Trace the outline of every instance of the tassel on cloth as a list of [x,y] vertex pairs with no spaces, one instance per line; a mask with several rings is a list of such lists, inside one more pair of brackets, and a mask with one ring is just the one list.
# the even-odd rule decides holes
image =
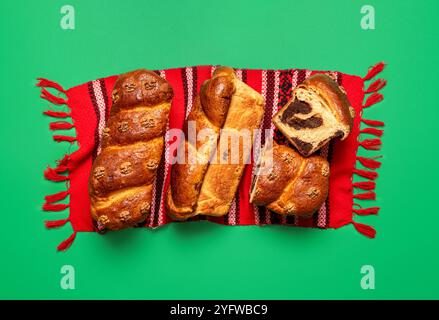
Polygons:
[[354,173],[360,176],[370,180],[374,180],[378,177],[378,173],[374,171],[366,170],[356,169],[355,167],[354,172]]
[[69,155],[65,155],[61,160],[57,161],[57,167],[53,168],[52,168],[48,166],[44,172],[44,177],[48,180],[55,182],[65,181],[69,179],[69,175],[61,175],[60,173],[67,171],[69,168],[68,166],[70,159]]
[[362,141],[360,141],[359,145],[368,150],[379,150],[381,147],[382,142],[381,141],[379,138],[374,138],[372,139],[366,139]]
[[54,134],[53,139],[57,142],[67,142],[72,143],[76,141],[76,137],[71,136],[55,135]]
[[384,131],[382,129],[370,128],[365,128],[361,130],[360,133],[365,134],[369,134],[374,135],[380,137],[382,136]]
[[55,122],[51,122],[49,126],[50,130],[68,130],[73,128],[74,126],[74,125],[66,121],[57,121]]
[[371,208],[357,209],[352,209],[354,210],[352,211],[358,215],[364,216],[367,215],[374,215],[378,214],[380,208],[378,207],[369,207]]
[[48,167],[47,168],[44,172],[44,177],[48,180],[55,182],[59,182],[69,180],[69,176],[67,175],[62,175],[57,172],[56,169],[55,169]]
[[50,195],[46,196],[45,197],[46,204],[47,203],[51,203],[63,200],[69,195],[69,191],[68,190],[66,191],[62,191],[55,194]]
[[69,220],[69,218],[65,218],[67,219],[54,220],[50,221],[45,221],[45,224],[46,228],[50,229],[51,228],[55,228],[60,227],[66,224]]
[[367,158],[359,156],[357,156],[357,160],[365,167],[371,169],[376,169],[380,167],[382,163],[372,158]]
[[60,204],[44,203],[42,209],[45,211],[51,211],[55,212],[62,211],[68,208],[70,206],[67,204]]
[[362,122],[367,125],[372,126],[383,126],[385,125],[384,122],[376,120],[361,119]]
[[352,223],[357,231],[362,234],[370,238],[375,238],[376,234],[376,230],[373,227],[363,224],[352,221]]
[[58,166],[58,168],[61,167],[65,166],[67,171],[67,166],[70,160],[70,156],[71,155],[67,154],[60,160],[57,160]]
[[37,78],[38,82],[37,82],[36,86],[41,87],[48,87],[53,88],[63,93],[67,93],[66,92],[62,87],[62,86],[55,82],[44,78]]
[[354,194],[353,197],[354,198],[362,200],[374,200],[376,199],[376,195],[375,192],[364,192],[366,193]]
[[52,103],[56,105],[62,105],[67,103],[66,99],[54,95],[44,88],[42,88],[40,97],[47,100]]
[[362,182],[357,182],[353,183],[353,187],[356,188],[364,190],[374,190],[376,186],[376,183],[372,181],[366,181]]
[[76,236],[77,231],[74,231],[72,235],[68,238],[59,244],[57,248],[58,251],[63,251],[69,248],[73,242]]
[[49,92],[46,88],[52,88],[64,94],[67,92],[57,83],[53,81],[46,79],[42,78],[38,78],[38,82],[37,82],[36,86],[41,87],[41,98],[45,99],[56,105],[62,105],[67,103],[67,100],[61,97],[55,95]]
[[369,93],[376,92],[380,90],[385,87],[387,83],[386,80],[383,79],[379,79],[375,81],[365,90],[365,93]]
[[367,108],[382,101],[384,97],[383,96],[381,93],[374,92],[367,98],[365,104],[364,102],[363,108]]
[[48,110],[46,111],[44,111],[43,114],[56,118],[67,118],[71,116],[71,114],[67,112],[58,111]]
[[365,81],[372,79],[374,77],[381,72],[382,72],[385,66],[385,63],[381,62],[379,62],[374,66],[370,68],[369,69],[366,75],[363,79]]

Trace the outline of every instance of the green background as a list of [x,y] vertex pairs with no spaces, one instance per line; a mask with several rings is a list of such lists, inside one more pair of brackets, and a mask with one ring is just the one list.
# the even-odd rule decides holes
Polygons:
[[[436,22],[439,2],[435,1],[252,1],[90,1],[0,1],[1,60],[1,165],[0,298],[144,298],[148,299],[219,298],[272,298],[276,299],[331,298],[439,298],[439,282],[437,186],[437,117],[438,28]],[[386,124],[382,153],[384,157],[377,186],[378,204],[382,209],[379,216],[367,217],[357,220],[375,226],[378,232],[375,241],[362,236],[350,226],[336,230],[316,230],[276,227],[225,227],[206,223],[174,224],[155,231],[127,230],[102,236],[81,232],[68,252],[56,253],[55,246],[72,233],[69,225],[52,231],[44,230],[43,220],[66,215],[40,211],[43,196],[61,190],[61,185],[45,181],[42,176],[43,168],[66,153],[67,145],[53,143],[48,127],[49,118],[41,115],[49,103],[40,99],[34,78],[41,76],[56,80],[67,88],[89,80],[142,67],[153,69],[205,64],[220,64],[238,67],[331,69],[364,76],[368,67],[379,60],[389,63],[382,76],[388,79],[384,102],[366,111],[368,118],[385,120]],[[376,12],[376,30],[360,29],[360,7],[365,4],[374,5]],[[60,29],[60,7],[70,3],[76,10],[76,30]],[[60,267],[66,264],[74,266],[76,273],[76,290],[60,289]],[[362,290],[360,268],[367,264],[374,265],[376,274],[376,290]]]

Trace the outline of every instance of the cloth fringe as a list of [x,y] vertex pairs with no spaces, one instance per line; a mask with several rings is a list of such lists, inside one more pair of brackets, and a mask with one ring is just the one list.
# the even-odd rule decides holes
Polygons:
[[66,121],[56,121],[50,123],[49,128],[51,130],[68,130],[73,128],[74,127],[73,124]]
[[[353,188],[367,191],[362,193],[353,194],[353,199],[366,200],[376,200],[376,195],[375,191],[376,183],[373,181],[378,177],[378,173],[373,171],[381,166],[381,162],[375,159],[379,157],[369,157],[357,156],[356,159],[365,169],[354,168],[353,173],[366,179],[369,181],[353,182]],[[384,133],[383,129],[375,128],[384,126],[384,122],[377,120],[371,120],[362,118],[361,122],[367,126],[360,131],[360,134],[367,134],[375,136],[377,138],[369,138],[358,142],[360,146],[367,150],[380,150],[382,144],[381,137]],[[371,83],[366,90],[364,88],[365,100],[363,106],[363,110],[376,104],[382,101],[385,97],[379,91],[386,86],[387,81],[380,78]],[[356,222],[352,218],[351,222],[358,232],[370,238],[375,238],[376,232],[374,228],[368,225]],[[363,208],[356,203],[354,203],[353,213],[360,216],[375,215],[379,213],[380,207],[373,207]],[[367,81],[372,79],[384,70],[385,64],[381,61],[369,69],[363,80]],[[356,205],[360,208],[355,208]]]
[[43,210],[46,211],[51,211],[55,212],[62,211],[68,208],[70,206],[67,204],[58,204],[48,203],[44,203],[42,207]]
[[54,141],[59,142],[67,142],[72,143],[76,141],[77,140],[76,137],[72,136],[56,135],[54,135],[53,138]]
[[367,179],[374,180],[378,177],[378,173],[374,171],[366,170],[356,169],[355,167],[354,172],[354,173],[358,175]]
[[375,65],[369,68],[369,69],[366,75],[363,79],[365,81],[372,79],[374,77],[381,72],[382,72],[385,66],[385,64],[384,62],[380,62]]
[[57,202],[63,200],[69,195],[69,191],[67,189],[66,191],[62,191],[54,194],[45,196],[45,199],[46,203],[50,203]]
[[71,114],[67,112],[59,111],[47,110],[43,112],[43,114],[56,118],[66,118],[71,117]]
[[366,200],[374,200],[376,199],[376,195],[375,192],[371,191],[372,192],[368,192],[356,194],[353,195],[353,198],[357,199]]
[[372,227],[371,226],[360,223],[359,223],[352,221],[352,223],[357,231],[367,237],[371,238],[375,238],[376,236],[376,230]]
[[63,251],[69,248],[72,244],[76,236],[77,232],[75,230],[72,235],[67,238],[67,239],[63,241],[57,246],[57,250],[59,251]]
[[365,181],[361,182],[355,182],[353,185],[354,188],[356,188],[364,190],[374,190],[376,186],[376,183],[372,181]]
[[367,134],[374,135],[380,137],[382,136],[384,131],[382,129],[372,128],[365,128],[360,131],[361,134]]
[[65,218],[67,219],[54,220],[50,221],[45,221],[45,225],[48,229],[60,227],[65,225],[69,220],[69,218]]
[[384,126],[384,122],[376,120],[361,119],[361,121],[365,124],[369,126]]
[[381,162],[377,161],[374,157],[369,158],[358,156],[357,155],[357,160],[365,167],[371,169],[376,169],[380,167],[381,166]]
[[365,93],[371,93],[376,92],[380,90],[385,87],[387,83],[386,80],[383,79],[379,79],[375,81],[365,90]]
[[380,150],[381,146],[382,143],[380,138],[374,138],[370,139],[366,139],[362,141],[361,140],[359,144],[365,149],[370,150]]
[[379,207],[368,207],[370,208],[353,209],[353,212],[357,214],[358,215],[364,216],[367,215],[374,215],[378,214],[378,213],[380,209]]
[[[56,82],[39,77],[36,86],[41,88],[41,97],[56,105],[68,105],[68,99],[60,96],[60,94],[66,95],[67,92]],[[67,185],[69,180],[69,172],[72,168],[71,158],[69,154],[57,161],[56,167],[47,167],[44,172],[44,176],[47,180],[55,182],[66,182]],[[46,195],[42,210],[56,212],[62,211],[69,208],[70,203],[55,203],[66,199],[69,194],[69,189],[50,195]],[[64,121],[54,121],[49,124],[49,130],[67,130],[75,128],[74,124]],[[50,229],[64,226],[67,222],[71,223],[69,211],[69,217],[59,220],[45,221],[45,226]],[[42,113],[53,118],[70,118],[72,113],[68,112],[55,110],[47,110]],[[66,250],[73,242],[76,236],[76,230],[73,234],[59,244],[57,248],[60,251]],[[76,141],[76,137],[72,136],[58,135],[53,136],[54,141],[59,142],[65,141],[72,143]],[[46,89],[51,88],[58,91],[58,95],[53,94]]]

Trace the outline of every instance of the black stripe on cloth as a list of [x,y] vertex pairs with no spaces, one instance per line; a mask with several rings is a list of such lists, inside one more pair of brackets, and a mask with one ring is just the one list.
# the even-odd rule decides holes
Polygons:
[[88,90],[88,93],[95,113],[96,119],[96,123],[94,134],[94,145],[92,153],[92,160],[94,161],[97,155],[97,152],[99,144],[99,132],[100,114],[93,88],[93,84],[92,82],[88,82],[87,86]]
[[298,70],[297,85],[301,84],[305,79],[306,77],[306,70],[300,69]]
[[[265,105],[263,121],[261,136],[261,148],[265,143],[265,130],[271,128],[272,114],[273,104],[274,86],[275,74],[274,76],[275,70],[267,70],[267,79],[265,97]],[[264,207],[258,207],[259,222],[265,225],[266,221],[267,209]]]
[[242,81],[245,83],[247,83],[247,71],[248,70],[244,69],[242,71]]
[[[288,80],[289,88],[290,88],[287,94],[285,104],[291,97],[292,96],[293,84],[292,82],[294,77],[294,73],[298,70],[289,70],[290,74],[290,76]],[[286,218],[286,224],[289,224],[294,225],[295,223],[295,216],[291,215],[287,215]]]
[[[272,70],[272,76],[268,76],[267,79],[267,104],[271,106],[270,110],[270,117],[272,118],[273,111],[277,111],[279,106],[279,100],[275,101],[276,92],[275,91],[275,80],[276,72]],[[270,224],[280,224],[282,221],[280,215],[272,211],[267,211],[270,216]],[[281,92],[280,78],[279,79],[279,86],[277,94],[278,94],[278,99],[279,99]],[[270,118],[269,129],[271,126],[272,122]],[[272,88],[269,93],[268,91],[268,87]],[[280,73],[279,76],[280,77]]]

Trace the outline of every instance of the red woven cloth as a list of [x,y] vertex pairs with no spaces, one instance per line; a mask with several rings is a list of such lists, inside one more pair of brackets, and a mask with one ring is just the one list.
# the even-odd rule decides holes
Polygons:
[[[365,215],[378,213],[379,207],[362,208],[353,203],[355,199],[375,199],[374,180],[377,176],[376,170],[381,164],[374,158],[357,157],[358,147],[376,151],[381,147],[382,121],[363,119],[363,109],[381,101],[384,97],[379,92],[386,84],[386,80],[378,79],[365,86],[365,82],[372,80],[384,67],[384,63],[379,63],[368,70],[366,77],[362,77],[336,72],[331,72],[337,81],[345,90],[349,100],[356,112],[353,130],[345,141],[333,141],[319,151],[321,155],[329,160],[331,169],[329,195],[322,207],[310,218],[284,217],[270,211],[263,207],[258,207],[249,203],[249,192],[253,166],[253,162],[246,166],[239,188],[228,214],[223,217],[213,217],[199,216],[189,220],[206,220],[226,225],[260,225],[275,224],[321,228],[337,228],[351,223],[361,233],[369,237],[375,237],[375,231],[372,227],[354,222],[353,218],[354,214]],[[52,181],[65,183],[66,189],[58,193],[46,196],[43,210],[50,211],[69,210],[68,218],[54,221],[46,221],[46,227],[51,228],[59,227],[69,222],[75,232],[58,246],[58,250],[63,250],[69,247],[78,232],[95,232],[89,210],[88,179],[93,160],[100,151],[100,138],[111,108],[111,94],[117,75],[88,82],[66,90],[55,82],[40,78],[37,86],[41,87],[41,97],[59,106],[67,105],[67,112],[55,106],[44,113],[54,118],[49,128],[56,131],[53,139],[58,142],[78,143],[78,150],[63,157],[55,167],[48,167],[44,172],[45,178]],[[262,128],[270,129],[278,143],[287,143],[282,134],[276,130],[271,121],[273,116],[290,98],[293,89],[309,76],[320,71],[298,69],[276,70],[263,70],[235,69],[240,79],[262,94],[266,102]],[[174,94],[169,121],[169,129],[181,128],[203,81],[210,78],[215,66],[198,66],[155,71],[170,82],[174,90]],[[172,221],[166,214],[164,206],[164,196],[168,187],[170,178],[169,149],[169,137],[165,136],[165,151],[158,169],[154,190],[150,217],[145,226],[149,228],[159,227]],[[361,176],[363,181],[353,183],[353,174]],[[259,139],[263,145],[265,138],[263,130]],[[75,134],[61,132],[74,128]],[[360,134],[369,135],[359,140]],[[68,204],[63,200],[69,196]]]

